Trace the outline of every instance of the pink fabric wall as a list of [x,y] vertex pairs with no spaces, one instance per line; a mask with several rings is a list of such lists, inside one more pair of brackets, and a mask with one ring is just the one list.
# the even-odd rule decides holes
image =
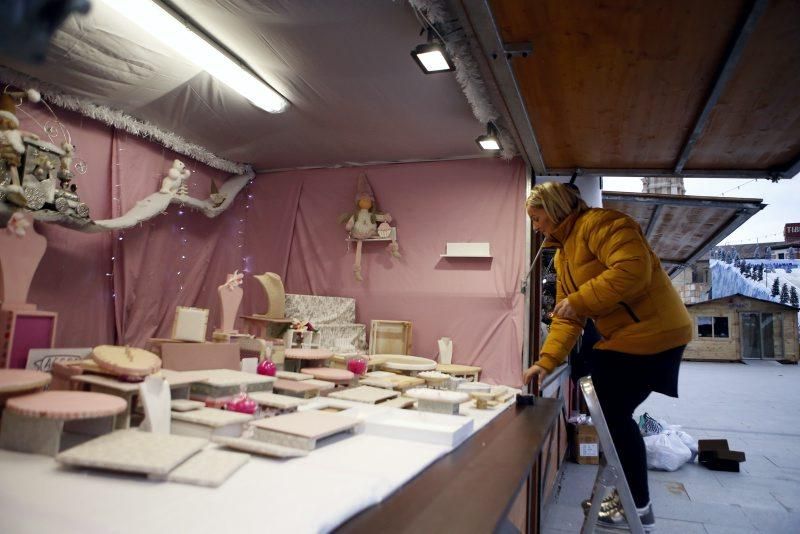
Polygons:
[[[43,310],[58,312],[56,346],[91,346],[99,341],[107,342],[114,339],[114,317],[112,312],[111,279],[107,274],[111,271],[110,234],[86,234],[55,225],[36,223],[37,231],[47,238],[48,247],[33,280],[28,300]],[[58,116],[68,128],[79,159],[87,163],[87,174],[75,173],[74,183],[78,186],[78,194],[90,207],[91,217],[101,219],[110,217],[111,193],[109,172],[111,139],[110,130],[96,122],[59,109]],[[52,116],[41,106],[25,106],[30,116],[20,113],[21,128],[36,134],[46,141],[50,140],[43,128],[55,125]],[[52,142],[58,146],[65,140],[59,129]]]
[[[285,284],[289,292],[297,293],[356,297],[358,321],[368,325],[372,319],[408,320],[413,322],[413,354],[434,358],[438,353],[437,339],[451,336],[454,344],[453,362],[483,366],[486,381],[508,384],[520,384],[523,305],[519,287],[524,261],[524,166],[520,161],[480,160],[375,166],[369,168],[298,171],[262,176],[258,180],[303,180]],[[347,252],[343,227],[335,223],[340,214],[352,210],[358,173],[366,172],[381,209],[391,213],[397,228],[402,259],[392,259],[384,243],[364,243],[362,265],[364,281],[360,283],[353,278],[354,245]],[[493,259],[442,259],[447,242],[490,242]]]
[[[435,358],[439,336],[454,338],[454,362],[483,366],[486,381],[519,385],[523,303],[518,284],[524,270],[524,166],[520,161],[480,160],[375,166],[364,168],[294,171],[260,175],[241,193],[231,208],[215,219],[172,205],[165,214],[128,230],[105,234],[85,234],[53,225],[37,226],[48,239],[48,250],[33,282],[30,297],[41,309],[59,312],[57,346],[90,346],[107,342],[143,346],[147,338],[169,336],[175,305],[211,308],[209,335],[218,321],[217,287],[235,268],[253,274],[271,271],[282,275],[288,292],[356,297],[358,321],[368,325],[371,319],[400,319],[414,322],[414,354]],[[118,216],[155,190],[176,156],[193,171],[189,184],[191,196],[206,198],[211,179],[219,183],[228,176],[144,140],[59,110],[59,117],[69,127],[79,156],[87,161],[89,171],[75,180],[95,219]],[[381,207],[395,216],[402,259],[392,259],[382,243],[364,244],[362,284],[353,279],[354,246],[347,252],[344,228],[336,222],[341,214],[352,210],[358,173],[366,171]],[[493,260],[441,259],[447,242],[490,241]],[[245,276],[242,314],[263,311],[265,304],[263,293],[251,276]],[[23,128],[42,134],[39,127],[22,115]]]

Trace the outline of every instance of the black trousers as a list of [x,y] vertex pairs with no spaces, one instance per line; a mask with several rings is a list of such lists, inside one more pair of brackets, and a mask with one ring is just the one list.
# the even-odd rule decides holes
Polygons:
[[624,472],[637,507],[644,507],[650,502],[645,446],[638,426],[633,417],[633,412],[654,390],[677,398],[678,371],[685,345],[652,355],[633,355],[612,351],[594,350],[592,378],[599,401]]

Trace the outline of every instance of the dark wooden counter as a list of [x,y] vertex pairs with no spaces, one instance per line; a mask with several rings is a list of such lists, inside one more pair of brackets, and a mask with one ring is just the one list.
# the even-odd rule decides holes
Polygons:
[[434,532],[493,532],[505,520],[521,489],[525,491],[528,528],[522,529],[538,532],[539,512],[539,460],[541,450],[560,413],[562,400],[537,398],[535,406],[522,407],[512,406],[456,449],[433,464],[383,502],[367,509],[339,527],[337,533]]

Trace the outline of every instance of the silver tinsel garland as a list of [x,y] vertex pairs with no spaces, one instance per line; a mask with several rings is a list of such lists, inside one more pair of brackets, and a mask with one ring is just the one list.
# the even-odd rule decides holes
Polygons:
[[169,149],[217,169],[236,174],[244,174],[247,168],[245,164],[224,159],[214,154],[205,148],[187,141],[177,134],[163,130],[148,122],[137,119],[121,111],[93,103],[83,98],[65,94],[53,85],[40,81],[8,68],[0,66],[0,80],[26,90],[37,89],[45,100],[62,108],[77,112],[83,115],[132,134],[155,141]]
[[511,136],[502,126],[496,124],[499,114],[489,98],[477,64],[471,52],[469,44],[457,23],[453,22],[455,17],[450,13],[443,0],[408,0],[412,7],[424,15],[427,20],[442,31],[445,46],[455,66],[456,79],[459,83],[476,119],[485,125],[490,122],[495,123],[502,147],[501,156],[506,159],[514,157],[517,153],[516,146]]

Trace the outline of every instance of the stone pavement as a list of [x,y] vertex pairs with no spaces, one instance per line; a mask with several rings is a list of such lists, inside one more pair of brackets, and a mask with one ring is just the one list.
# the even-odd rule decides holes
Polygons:
[[[636,417],[645,412],[670,424],[677,424],[696,439],[727,438],[731,449],[745,451],[746,459],[739,473],[711,471],[696,463],[686,465],[674,472],[649,471],[649,483],[656,520],[656,531],[660,534],[740,534],[763,533],[785,534],[800,533],[800,366],[764,361],[749,361],[744,363],[683,362],[680,375],[679,400],[653,393],[637,411]],[[580,502],[589,497],[597,467],[566,462],[560,481],[545,508],[543,534],[573,534],[580,531],[583,519]]]

